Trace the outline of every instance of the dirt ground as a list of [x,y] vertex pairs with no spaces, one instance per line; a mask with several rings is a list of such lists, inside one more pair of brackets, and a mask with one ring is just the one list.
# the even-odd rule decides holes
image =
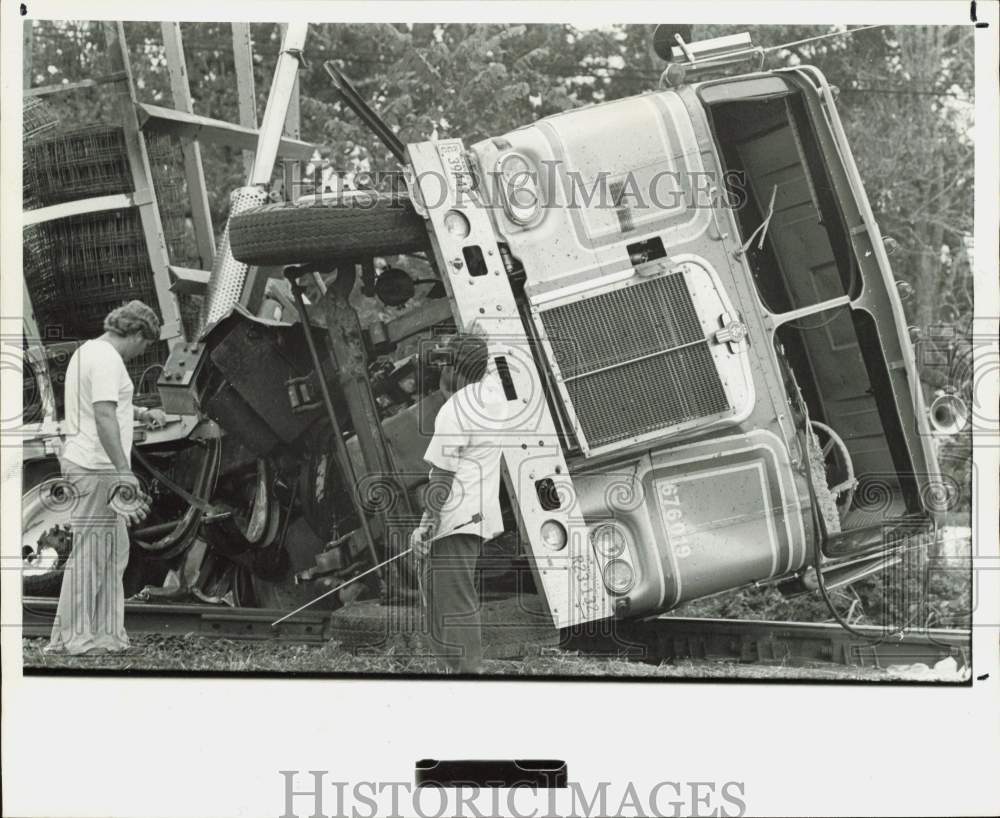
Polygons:
[[[356,655],[333,642],[317,645],[213,639],[195,635],[173,636],[138,634],[133,637],[134,652],[121,656],[68,657],[43,654],[46,639],[23,639],[24,668],[33,672],[59,671],[147,673],[188,671],[205,672],[329,675],[380,674],[436,674],[434,660],[393,647],[367,655]],[[657,665],[588,656],[547,647],[534,649],[526,658],[517,660],[485,659],[482,672],[492,676],[548,677],[619,677],[661,679],[859,681],[890,682],[895,680],[882,669],[831,665],[804,667],[705,661],[682,661]]]

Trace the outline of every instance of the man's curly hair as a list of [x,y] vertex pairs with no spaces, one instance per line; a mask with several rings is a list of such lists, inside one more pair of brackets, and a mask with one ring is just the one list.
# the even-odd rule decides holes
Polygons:
[[127,336],[139,332],[147,341],[155,341],[159,339],[160,333],[160,322],[155,312],[146,304],[138,300],[133,300],[115,309],[106,316],[103,326],[104,330],[120,336]]

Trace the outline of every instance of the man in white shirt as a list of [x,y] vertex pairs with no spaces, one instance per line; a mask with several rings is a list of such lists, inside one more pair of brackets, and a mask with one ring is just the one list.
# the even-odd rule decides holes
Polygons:
[[446,348],[451,362],[442,370],[441,387],[447,398],[436,417],[434,435],[423,458],[432,466],[425,510],[420,526],[411,534],[411,544],[421,561],[431,647],[447,672],[478,673],[482,654],[482,644],[476,569],[482,543],[503,532],[499,500],[500,481],[501,435],[510,417],[507,399],[496,372],[491,367],[486,341],[479,336],[456,335]]
[[133,420],[140,419],[153,429],[165,423],[163,410],[133,407],[133,385],[124,362],[139,355],[159,338],[160,322],[152,309],[136,300],[114,310],[104,320],[105,334],[81,344],[70,359],[65,382],[66,439],[59,459],[72,503],[70,519],[74,548],[66,566],[48,651],[77,654],[126,650],[129,644],[124,625],[124,590],[122,581],[129,554],[129,539],[126,524],[140,521],[147,511],[138,480],[131,470],[130,457],[133,440]]

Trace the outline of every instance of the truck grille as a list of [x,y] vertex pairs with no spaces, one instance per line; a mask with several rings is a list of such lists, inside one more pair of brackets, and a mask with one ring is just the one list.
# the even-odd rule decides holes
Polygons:
[[541,319],[586,442],[592,449],[727,411],[729,404],[682,273],[676,273],[542,311]]

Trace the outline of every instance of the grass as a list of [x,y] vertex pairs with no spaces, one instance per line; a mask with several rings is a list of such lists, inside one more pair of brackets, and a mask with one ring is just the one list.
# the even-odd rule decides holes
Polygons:
[[[131,639],[138,651],[124,656],[72,657],[43,654],[46,639],[23,639],[24,668],[43,672],[49,670],[147,672],[205,671],[234,673],[331,674],[436,674],[438,668],[429,657],[408,655],[394,647],[378,653],[355,655],[334,642],[319,644],[297,644],[274,641],[244,641],[209,638],[196,635],[172,635],[136,634]],[[553,648],[542,648],[525,658],[516,660],[484,659],[483,674],[528,677],[606,677],[697,679],[776,679],[889,681],[887,674],[879,669],[830,665],[808,667],[704,661],[682,661],[657,665],[583,655]]]

